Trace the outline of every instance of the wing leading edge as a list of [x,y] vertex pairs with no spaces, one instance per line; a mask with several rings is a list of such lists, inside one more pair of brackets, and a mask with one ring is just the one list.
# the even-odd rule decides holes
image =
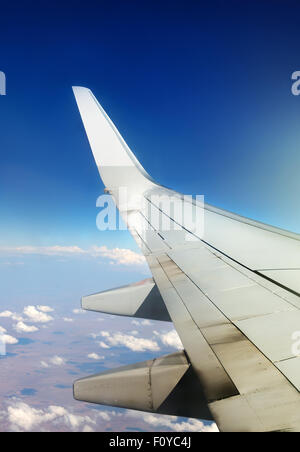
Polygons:
[[[150,362],[132,366],[80,380],[74,384],[75,397],[81,400],[155,412],[214,419],[221,431],[300,431],[300,360],[291,353],[291,338],[300,321],[299,273],[300,265],[300,243],[298,235],[283,231],[192,200],[193,213],[204,221],[204,228],[200,232],[191,216],[183,223],[181,214],[182,195],[156,184],[137,160],[90,90],[75,86],[74,93],[96,163],[103,181],[128,225],[129,229],[146,258],[154,278],[142,286],[121,288],[122,303],[118,297],[119,293],[113,291],[83,298],[83,307],[92,310],[164,320],[172,320],[184,346],[184,352]],[[136,381],[139,392],[129,388],[124,394],[118,390],[130,381]],[[126,206],[121,198],[119,189],[125,187],[127,192]],[[173,201],[171,210],[161,203],[161,198]],[[103,388],[110,386],[110,391],[104,395]],[[152,385],[152,381],[159,381],[159,386]],[[165,220],[169,228],[162,227]],[[161,378],[155,378],[158,371]]]

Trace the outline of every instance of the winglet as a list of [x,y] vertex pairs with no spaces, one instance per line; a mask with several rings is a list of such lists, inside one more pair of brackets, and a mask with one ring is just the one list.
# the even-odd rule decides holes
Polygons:
[[[80,113],[94,157],[96,163],[103,181],[106,186],[112,186],[129,185],[134,180],[138,180],[140,184],[142,180],[152,180],[129,148],[113,123],[95,97],[90,89],[84,87],[76,86],[73,90]],[[120,181],[120,174],[122,176]]]

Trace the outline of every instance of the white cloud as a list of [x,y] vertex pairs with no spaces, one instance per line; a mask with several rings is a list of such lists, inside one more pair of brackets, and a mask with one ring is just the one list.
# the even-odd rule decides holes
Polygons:
[[86,433],[93,432],[94,432],[94,429],[90,426],[89,425],[85,425],[82,430],[82,432]]
[[32,325],[30,325],[30,326],[26,324],[22,321],[19,321],[14,327],[17,332],[20,333],[30,333],[38,331],[38,328]]
[[53,356],[53,357],[49,359],[50,364],[54,365],[55,366],[61,366],[65,364],[65,360],[57,355]]
[[11,318],[12,320],[19,321],[23,320],[22,316],[19,315],[10,311],[7,310],[0,313],[0,317],[5,318]]
[[8,345],[14,345],[18,343],[19,341],[15,337],[5,334],[0,334],[0,342]]
[[[101,418],[102,420],[109,421],[111,420],[111,417],[107,412],[103,411],[98,411],[97,413],[97,417]],[[117,413],[114,411],[113,411],[109,414],[114,415]]]
[[92,333],[88,336],[90,336],[94,339],[99,338],[97,337],[101,336],[101,333]]
[[180,432],[219,432],[215,423],[206,425],[201,420],[191,418],[186,421],[179,422],[177,416],[165,416],[148,413],[131,411],[127,411],[128,416],[136,418],[142,418],[145,422],[153,427],[166,427],[173,431]]
[[106,344],[104,343],[106,342],[101,341],[97,343],[99,344],[98,345],[102,348],[105,349],[109,349],[110,347]]
[[18,343],[20,341],[14,337],[5,333],[7,333],[7,331],[4,327],[0,326],[0,346],[4,344],[7,345],[14,345]]
[[128,348],[133,351],[143,352],[148,350],[155,351],[161,350],[158,345],[157,342],[150,339],[142,338],[138,338],[132,335],[124,334],[119,332],[112,334],[104,331],[100,334],[103,336],[110,346],[124,346]]
[[152,324],[149,320],[145,319],[143,320],[132,320],[132,324],[138,326],[151,326]]
[[13,316],[13,313],[11,311],[5,310],[7,311],[4,311],[0,313],[0,317],[8,318]]
[[37,308],[40,311],[45,313],[49,313],[54,311],[54,309],[48,306],[38,305]]
[[77,309],[73,309],[73,313],[77,315],[80,314],[86,314],[86,311],[85,310],[76,308]]
[[173,347],[177,349],[184,349],[184,348],[180,339],[176,331],[174,330],[169,331],[171,332],[164,333],[160,333],[156,331],[154,331],[154,334],[161,340],[164,345]]
[[96,353],[90,353],[88,356],[89,359],[97,360],[101,360],[104,359],[104,356],[100,356]]
[[145,260],[144,256],[140,254],[129,249],[124,249],[118,248],[110,249],[105,246],[99,247],[94,246],[91,251],[91,252],[103,257],[110,259],[114,264],[123,265],[140,265],[145,264]]
[[26,306],[24,309],[24,314],[28,317],[29,321],[37,323],[45,323],[50,322],[54,318],[49,315],[39,310],[34,306]]
[[100,334],[100,336],[105,337],[110,337],[110,333],[106,331],[102,331]]
[[38,431],[44,424],[47,428],[51,422],[54,428],[58,424],[73,431],[77,431],[83,429],[86,431],[91,431],[91,425],[95,425],[96,421],[89,416],[76,415],[71,411],[61,406],[49,406],[43,409],[33,407],[23,402],[16,400],[14,400],[2,414],[6,417],[9,423],[10,430],[15,431]]
[[77,246],[61,246],[57,245],[55,246],[31,246],[9,247],[0,247],[0,253],[7,255],[34,255],[57,256],[88,256],[96,258],[101,257],[108,259],[113,263],[119,265],[138,265],[145,264],[145,258],[140,254],[129,249],[116,248],[110,249],[105,246],[97,247],[99,246],[94,246],[88,249],[83,249]]
[[21,246],[19,247],[0,247],[0,253],[4,254],[23,255],[39,255],[56,256],[77,255],[83,254],[86,252],[80,248],[76,246],[48,246],[50,247],[44,246]]
[[54,319],[48,313],[53,311],[52,307],[46,306],[26,306],[23,311],[25,317],[11,311],[7,310],[1,312],[0,317],[10,319],[16,322],[14,329],[19,333],[30,333],[38,331],[37,326],[29,325],[25,322],[36,323],[48,323]]
[[50,367],[48,363],[44,361],[40,361],[42,362],[40,363],[42,367],[47,368],[49,368]]
[[69,322],[70,323],[74,321],[74,319],[66,317],[65,317],[62,319],[66,322]]
[[57,355],[56,355],[46,360],[44,360],[40,362],[40,365],[45,368],[49,368],[55,366],[61,367],[61,366],[65,365],[65,359]]
[[8,407],[8,415],[10,423],[14,426],[15,429],[20,429],[28,431],[35,425],[39,425],[42,421],[43,412],[41,410],[37,410],[24,403],[19,403]]

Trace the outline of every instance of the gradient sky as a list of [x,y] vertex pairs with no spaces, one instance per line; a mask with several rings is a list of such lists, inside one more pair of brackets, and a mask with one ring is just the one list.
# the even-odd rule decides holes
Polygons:
[[87,244],[103,241],[115,245],[130,241],[126,234],[106,234],[102,237],[95,227],[96,210],[95,202],[103,187],[91,155],[71,89],[71,85],[84,85],[91,88],[147,171],[162,184],[188,194],[204,194],[209,203],[279,226],[299,232],[300,99],[291,95],[291,72],[300,69],[299,2],[283,1],[230,1],[141,2],[132,1],[108,2],[13,2],[1,6],[0,53],[0,69],[7,75],[7,97],[0,97],[0,142],[1,164],[0,172],[1,244]]
[[[50,305],[60,322],[63,316],[73,316],[73,326],[66,334],[67,340],[77,340],[76,356],[82,360],[92,346],[83,340],[90,328],[89,322],[77,321],[73,313],[82,296],[147,277],[149,273],[145,264],[123,265],[110,251],[116,248],[139,250],[128,232],[99,232],[96,227],[96,200],[103,190],[71,89],[72,85],[84,85],[92,90],[146,170],[160,183],[183,193],[204,195],[207,202],[243,215],[300,233],[299,193],[300,189],[300,98],[291,94],[291,74],[300,68],[299,1],[258,0],[194,1],[86,1],[50,2],[14,1],[1,5],[0,48],[0,68],[7,76],[7,96],[0,96],[0,280],[1,286],[0,311],[9,310],[22,314],[27,305]],[[43,334],[55,334],[56,322],[53,331],[41,328],[36,334],[38,347],[34,344],[27,347],[28,363],[32,369],[27,385],[34,397],[35,404],[42,410],[40,391],[45,389],[47,380],[40,379],[34,370],[44,355]],[[24,395],[23,351],[10,344],[7,363],[13,367],[18,389],[8,396]],[[58,245],[88,250],[93,246],[104,246],[108,252],[96,257],[89,253],[49,253],[44,250]],[[118,349],[112,365],[140,360],[139,356],[125,354],[124,349]],[[126,332],[130,323],[108,317],[105,330],[122,329]],[[61,347],[69,360],[75,359],[64,348],[68,342],[61,336],[56,338],[55,347]],[[71,399],[72,376],[66,373],[63,378],[68,380],[64,401]],[[12,316],[3,327],[16,336],[17,329]],[[141,327],[138,333],[154,338],[153,326],[146,331]],[[15,247],[31,246],[36,252],[17,252]],[[21,348],[25,340],[17,335]],[[7,396],[3,388],[0,401]]]

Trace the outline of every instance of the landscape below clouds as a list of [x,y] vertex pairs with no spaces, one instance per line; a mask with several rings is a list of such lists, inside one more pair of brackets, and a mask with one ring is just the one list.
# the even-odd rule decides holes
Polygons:
[[[111,250],[106,247],[99,247],[97,253],[79,251],[78,248],[49,247],[45,248],[20,247],[16,249],[1,250],[0,264],[7,286],[6,297],[2,296],[0,304],[0,334],[6,346],[6,355],[0,356],[1,370],[0,403],[0,431],[216,431],[216,426],[198,420],[156,415],[78,402],[73,399],[72,382],[79,378],[128,364],[158,357],[183,348],[178,336],[171,323],[121,317],[86,312],[80,309],[80,297],[91,292],[106,289],[111,279],[127,283],[150,276],[142,257],[133,250]],[[36,286],[31,283],[36,268]],[[31,276],[30,280],[24,279],[24,273]],[[15,282],[9,285],[13,274]],[[52,283],[57,277],[57,284]],[[67,295],[68,284],[70,295]]]

